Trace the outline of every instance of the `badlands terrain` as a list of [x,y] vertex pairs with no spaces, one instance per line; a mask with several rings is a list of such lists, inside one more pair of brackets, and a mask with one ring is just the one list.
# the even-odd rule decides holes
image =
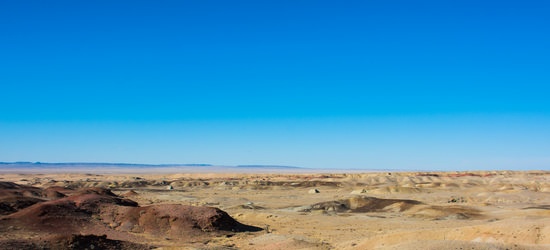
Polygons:
[[124,173],[72,172],[18,173],[14,170],[0,173],[0,249],[341,249],[550,249],[550,171],[396,172],[362,173],[253,173],[235,172],[231,173],[167,172],[128,171]]

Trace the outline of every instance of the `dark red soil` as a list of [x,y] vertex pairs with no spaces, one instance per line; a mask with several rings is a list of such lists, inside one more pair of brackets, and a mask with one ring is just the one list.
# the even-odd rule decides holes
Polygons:
[[0,182],[0,215],[5,215],[13,213],[30,206],[45,200],[43,192],[40,188],[30,186],[20,185],[14,183],[8,182]]
[[[260,228],[241,224],[235,220],[225,212],[217,208],[180,205],[157,205],[141,207],[134,201],[116,195],[106,188],[90,188],[75,190],[53,187],[43,189],[6,182],[0,182],[0,249],[82,249],[94,244],[95,249],[144,249],[149,247],[144,245],[136,245],[130,241],[141,243],[145,238],[158,237],[176,237],[182,241],[190,241],[202,236],[209,236],[226,232],[260,231]],[[29,235],[34,235],[33,239],[27,239]]]
[[17,240],[6,240],[0,241],[0,248],[6,250],[30,250],[41,249],[64,250],[98,249],[99,250],[145,250],[155,248],[150,246],[124,241],[108,239],[106,235],[96,236],[98,235],[75,235],[63,236],[53,238],[49,240],[41,241]]

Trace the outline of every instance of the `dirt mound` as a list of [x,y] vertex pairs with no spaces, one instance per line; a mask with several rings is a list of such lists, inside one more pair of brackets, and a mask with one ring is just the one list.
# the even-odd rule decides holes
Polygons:
[[68,196],[60,192],[53,189],[46,189],[42,192],[42,196],[45,198],[50,199],[59,199]]
[[93,194],[109,196],[113,197],[117,197],[117,195],[115,194],[109,189],[98,187],[89,187],[91,188],[86,188],[78,190],[74,193],[74,195]]
[[237,181],[231,182],[223,182],[219,185],[227,185],[231,186],[244,185],[250,185],[249,188],[259,190],[264,190],[272,189],[276,187],[281,188],[294,188],[301,187],[306,188],[311,187],[309,188],[318,187],[341,187],[343,182],[333,181],[320,181],[316,180],[300,181],[299,180],[293,181],[278,181],[260,180],[256,180],[249,183],[241,183]]
[[41,198],[43,195],[42,190],[31,186],[21,185],[11,182],[0,182],[0,215],[7,215],[18,211],[22,209],[43,201],[45,201]]
[[356,196],[347,200],[348,205],[353,212],[372,212],[392,210],[396,210],[400,212],[404,211],[416,205],[423,204],[420,202],[415,200],[399,199],[381,199],[373,197],[363,196]]
[[399,199],[381,199],[373,197],[365,196],[355,196],[348,199],[332,201],[317,203],[311,206],[311,210],[321,210],[339,212],[375,212],[392,211],[401,212],[411,208],[416,205],[422,204],[421,202],[413,200]]
[[[200,207],[181,205],[159,205],[139,207],[137,202],[116,195],[108,189],[95,187],[77,190],[67,190],[67,196],[53,188],[48,190],[32,189],[37,196],[63,197],[51,200],[29,197],[18,191],[22,187],[8,183],[3,185],[11,192],[3,192],[7,195],[0,204],[0,212],[6,216],[0,217],[0,232],[11,233],[15,228],[18,235],[32,234],[43,240],[56,237],[57,242],[42,242],[28,241],[24,236],[10,237],[0,237],[0,249],[83,249],[93,245],[97,249],[131,249],[127,243],[109,240],[104,236],[93,236],[99,234],[105,234],[109,237],[118,240],[135,241],[136,237],[163,236],[173,236],[182,241],[193,241],[199,238],[229,232],[260,231],[260,228],[245,225],[238,222],[222,210],[211,207]],[[94,234],[89,236],[74,235],[75,233],[82,234]],[[64,236],[73,235],[69,239]],[[144,249],[138,247],[133,249]]]
[[103,207],[114,206],[128,206],[137,207],[137,203],[130,200],[121,198],[113,194],[110,191],[101,189],[87,189],[78,191],[75,195],[55,200],[38,202],[33,205],[10,214],[6,218],[8,223],[12,223],[28,229],[35,229],[46,230],[53,233],[69,233],[79,229],[80,227],[98,224],[93,218],[98,217]]
[[104,206],[113,205],[124,206],[137,207],[138,203],[129,199],[121,198],[113,194],[113,195],[91,193],[87,194],[75,195],[65,198],[66,199],[75,203],[78,209],[87,211],[91,213],[99,213],[101,208]]
[[297,211],[306,211],[319,210],[327,212],[340,213],[348,212],[353,213],[385,212],[388,213],[401,213],[412,217],[434,219],[439,220],[456,219],[460,220],[473,219],[482,219],[484,216],[481,211],[470,207],[458,205],[440,206],[435,206],[427,205],[419,201],[403,199],[384,199],[366,196],[357,195],[347,199],[317,203],[310,206],[302,207]]
[[90,224],[92,213],[79,209],[75,203],[65,198],[51,201],[41,202],[11,214],[3,218],[3,222],[4,226],[15,226],[29,230],[37,230],[49,233],[60,234],[64,234],[71,233],[78,230],[82,227],[86,226]]
[[43,192],[50,192],[50,193],[55,191],[56,192],[65,195],[63,196],[68,196],[73,194],[78,191],[75,190],[70,188],[58,186],[51,186],[44,189]]
[[0,189],[18,189],[20,185],[16,184],[12,182],[4,182],[0,181]]
[[114,183],[108,184],[112,187],[117,188],[135,188],[151,186],[155,186],[155,183],[151,181],[148,181],[141,179],[138,180],[126,181],[119,183]]
[[44,189],[39,188],[31,186],[24,185],[20,185],[15,183],[9,182],[0,182],[0,199],[8,197],[31,197],[41,199],[43,198],[47,200],[56,199],[66,197],[65,192],[69,192],[71,191],[64,188],[58,187],[52,187]]
[[15,196],[36,197],[40,197],[41,195],[42,190],[39,188],[33,187],[31,186],[21,185],[11,182],[0,182],[0,197],[11,196]]
[[225,231],[237,232],[252,231],[260,231],[260,228],[245,225],[240,223],[234,219],[225,212],[219,209],[211,207],[202,207],[172,204],[174,205],[157,205],[142,207],[121,207],[102,214],[102,221],[114,226],[116,230],[157,235],[185,236],[200,232]]
[[9,197],[1,197],[0,200],[0,215],[6,215],[14,213],[22,209],[26,208],[35,204],[43,201],[42,199],[31,197],[11,196],[7,196]]
[[375,194],[392,194],[397,193],[408,194],[417,193],[421,192],[421,189],[414,187],[406,187],[402,186],[392,185],[393,186],[388,186],[377,188],[373,188],[375,189],[368,190],[368,193]]
[[[183,205],[160,205],[141,207],[134,201],[116,196],[109,190],[101,188],[89,188],[77,191],[74,195],[55,200],[43,201],[16,212],[10,214],[5,218],[12,221],[25,222],[24,224],[39,228],[54,223],[60,223],[66,228],[74,228],[87,224],[94,218],[102,218],[105,224],[113,225],[117,228],[125,231],[161,234],[183,230],[188,231],[195,229],[202,231],[215,231],[219,230],[230,231],[254,231],[259,228],[246,226],[236,221],[225,212],[216,208],[208,207],[199,207]],[[16,210],[6,206],[5,211]],[[19,197],[15,197],[16,201],[25,201]]]

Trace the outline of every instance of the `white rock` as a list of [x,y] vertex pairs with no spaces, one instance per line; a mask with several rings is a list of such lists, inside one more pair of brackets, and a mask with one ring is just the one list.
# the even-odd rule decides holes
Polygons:
[[317,189],[311,189],[307,192],[311,194],[319,193],[321,192]]
[[363,194],[369,192],[365,189],[360,189],[362,190],[354,190],[350,193],[353,194]]

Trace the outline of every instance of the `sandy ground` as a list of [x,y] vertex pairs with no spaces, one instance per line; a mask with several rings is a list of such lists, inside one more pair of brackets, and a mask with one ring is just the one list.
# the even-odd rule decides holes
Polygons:
[[70,188],[97,187],[109,188],[114,193],[137,202],[141,205],[178,204],[215,207],[224,211],[241,223],[262,228],[259,232],[244,232],[213,236],[205,240],[194,241],[152,236],[141,237],[150,245],[164,249],[550,249],[550,171],[482,171],[476,172],[402,172],[334,174],[294,173],[285,174],[263,173],[254,174],[240,173],[116,173],[112,174],[68,173],[0,173],[0,181],[9,182],[43,188],[55,186]]

